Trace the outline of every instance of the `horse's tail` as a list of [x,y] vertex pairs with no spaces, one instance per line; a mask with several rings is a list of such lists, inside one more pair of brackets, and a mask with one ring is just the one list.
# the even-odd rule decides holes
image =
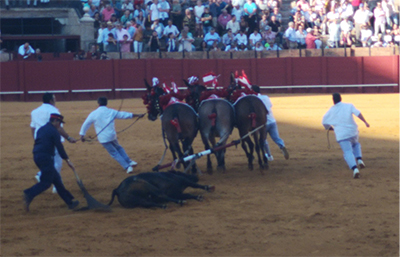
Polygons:
[[111,199],[109,203],[108,204],[109,206],[113,203],[115,196],[118,196],[117,189],[114,189],[112,193]]

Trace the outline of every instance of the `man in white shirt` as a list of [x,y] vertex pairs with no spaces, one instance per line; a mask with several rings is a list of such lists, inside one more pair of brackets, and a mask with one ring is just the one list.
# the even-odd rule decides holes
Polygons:
[[35,53],[34,49],[30,46],[28,42],[26,42],[26,43],[20,46],[18,50],[18,54],[24,57],[24,59],[29,57],[30,56]]
[[153,0],[153,4],[151,4],[150,9],[150,13],[151,21],[154,22],[154,21],[159,19],[160,18],[158,6],[158,0]]
[[251,35],[250,33],[249,39],[250,43],[250,47],[252,50],[255,46],[257,42],[261,42],[262,38],[261,34],[257,32],[259,31],[257,30],[259,29],[255,28],[253,33]]
[[240,28],[239,22],[236,20],[236,16],[232,15],[232,17],[230,21],[229,20],[226,26],[226,30],[232,29],[231,30],[234,35],[235,35],[239,32]]
[[128,40],[132,39],[131,38],[130,34],[129,33],[126,29],[125,30],[120,22],[119,22],[117,23],[116,24],[116,28],[115,32],[117,39],[118,42],[124,40],[123,36],[126,35],[128,36]]
[[368,5],[363,6],[365,5],[362,2],[359,6],[359,8],[355,13],[353,17],[354,22],[355,26],[356,34],[356,39],[359,41],[361,41],[361,28],[365,23],[369,23],[370,20],[373,15],[368,9]]
[[366,127],[370,127],[369,123],[365,119],[359,110],[356,109],[352,103],[342,103],[341,95],[338,93],[334,93],[333,98],[334,106],[332,106],[324,116],[322,122],[323,126],[328,130],[334,130],[337,141],[341,147],[344,154],[344,158],[351,170],[353,170],[353,178],[360,178],[359,168],[365,168],[365,165],[362,159],[361,145],[358,141],[359,136],[358,127],[353,117],[353,114],[365,123]]
[[175,25],[173,25],[173,21],[172,20],[168,20],[168,25],[164,28],[163,35],[163,36],[167,37],[166,40],[168,40],[168,37],[169,33],[172,33],[174,36],[175,39],[179,34],[179,31]]
[[[258,86],[254,85],[252,86],[252,90],[259,94],[257,95],[263,102],[268,112],[267,117],[266,129],[267,135],[269,134],[272,140],[278,145],[281,150],[283,154],[285,159],[289,159],[289,154],[285,146],[284,141],[280,138],[276,121],[273,115],[272,110],[272,103],[270,99],[267,95],[261,95],[260,93],[260,89]],[[265,146],[264,144],[266,154],[265,154],[269,162],[274,160],[272,155],[271,154],[268,142],[269,141],[265,140]]]
[[83,124],[80,131],[81,141],[84,142],[85,140],[84,136],[92,124],[94,125],[98,140],[109,153],[127,172],[129,174],[133,172],[133,167],[137,165],[137,163],[129,158],[126,153],[122,146],[119,145],[116,134],[114,120],[117,119],[130,119],[134,117],[143,117],[144,114],[139,115],[131,113],[119,111],[106,107],[108,102],[107,97],[100,97],[98,100],[99,107],[95,110],[91,112]]
[[238,34],[235,36],[234,40],[237,44],[238,46],[243,45],[247,46],[248,42],[248,39],[246,34],[244,30],[240,30]]
[[[59,110],[55,107],[56,101],[55,95],[51,93],[45,93],[42,98],[43,104],[31,112],[31,121],[30,125],[33,138],[36,139],[36,134],[39,128],[45,125],[49,122],[50,116],[53,113],[60,114]],[[60,155],[55,148],[54,165],[55,168],[60,175],[62,166],[62,159]],[[65,131],[61,125],[58,131],[62,137],[60,142],[64,142],[64,138],[68,140],[71,144],[76,142],[76,140],[68,135]],[[40,170],[35,177],[38,182],[40,182],[41,172]],[[53,193],[57,193],[54,186],[53,188]]]
[[166,26],[169,18],[170,5],[169,4],[166,0],[160,0],[160,1],[157,6],[159,11],[159,18],[161,23],[165,26]]

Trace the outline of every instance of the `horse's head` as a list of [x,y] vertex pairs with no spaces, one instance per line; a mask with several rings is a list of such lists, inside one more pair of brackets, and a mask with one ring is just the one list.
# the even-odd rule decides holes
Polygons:
[[146,86],[147,90],[147,93],[142,97],[143,99],[143,103],[146,105],[148,114],[148,119],[152,121],[154,121],[157,119],[158,115],[162,115],[163,111],[160,105],[160,96],[164,94],[164,92],[160,87],[156,86],[150,87],[150,84],[149,86],[146,80],[145,81]]

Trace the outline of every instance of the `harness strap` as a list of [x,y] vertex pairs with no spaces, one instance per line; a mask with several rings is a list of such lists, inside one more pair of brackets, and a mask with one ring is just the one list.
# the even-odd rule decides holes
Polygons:
[[175,118],[171,120],[170,123],[177,129],[178,133],[181,133],[181,129],[178,118]]
[[256,113],[252,112],[253,113],[250,113],[248,117],[252,120],[252,128],[255,128],[256,126],[256,115],[257,117]]
[[214,128],[216,124],[216,120],[217,114],[215,113],[211,113],[213,114],[208,115],[208,117],[211,121],[212,128],[213,126]]

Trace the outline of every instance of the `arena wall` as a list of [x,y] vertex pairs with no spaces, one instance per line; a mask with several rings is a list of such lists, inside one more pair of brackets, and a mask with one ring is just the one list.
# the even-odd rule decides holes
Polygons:
[[164,81],[169,84],[173,78],[178,86],[184,88],[183,79],[195,75],[201,78],[205,74],[212,71],[219,76],[218,81],[220,86],[228,85],[231,72],[244,70],[252,84],[258,84],[266,93],[327,93],[336,91],[344,93],[360,93],[399,92],[399,55],[391,56],[345,57],[314,57],[310,58],[300,57],[252,59],[118,59],[99,61],[75,61],[27,62],[21,61],[5,62],[1,63],[1,87],[0,94],[2,100],[23,101],[39,101],[43,92],[56,92],[58,100],[89,100],[94,99],[103,94],[111,99],[131,97],[140,97],[145,91],[143,79],[151,81],[152,77],[158,77],[160,81]]

